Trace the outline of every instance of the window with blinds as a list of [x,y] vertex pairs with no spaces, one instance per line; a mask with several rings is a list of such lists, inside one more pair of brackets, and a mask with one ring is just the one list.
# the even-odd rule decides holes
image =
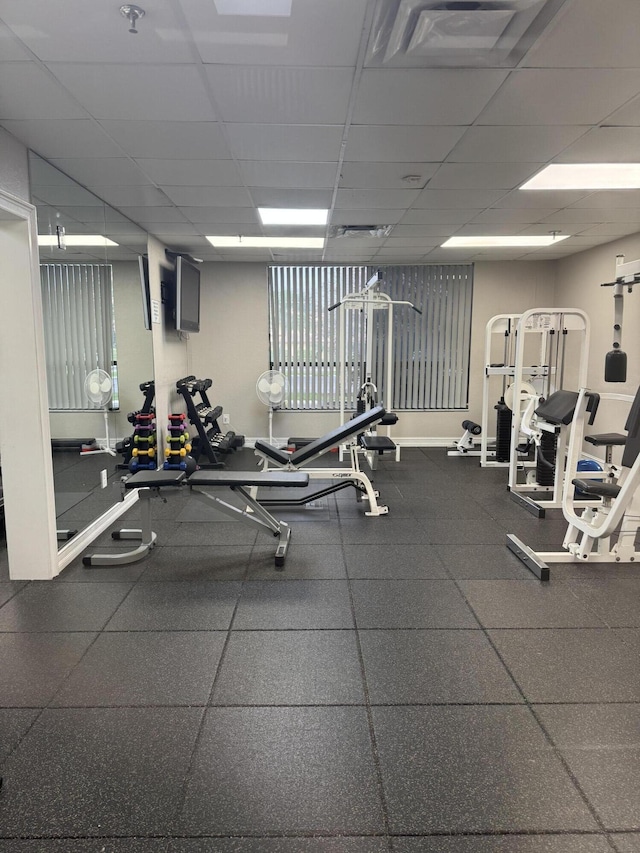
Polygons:
[[100,368],[111,374],[116,388],[115,366],[117,361],[114,314],[112,268],[109,264],[40,264],[49,405],[51,410],[91,410],[99,407],[87,398],[84,391],[85,376],[93,369]]
[[[378,399],[385,401],[388,408],[421,411],[467,409],[468,400],[473,274],[472,265],[379,266],[330,267],[274,266],[269,268],[269,324],[271,368],[285,373],[289,381],[289,391],[284,407],[293,410],[332,410],[340,408],[339,373],[344,370],[344,409],[355,410],[358,392],[367,371],[378,389]],[[381,281],[377,288],[395,303],[411,303],[421,314],[405,304],[394,304],[392,309],[393,327],[389,328],[389,311],[375,310],[371,329],[367,330],[365,311],[345,310],[345,335],[344,364],[340,359],[339,334],[339,309],[329,310],[349,294],[359,293],[377,271]],[[391,395],[385,387],[388,357],[392,359],[393,373]],[[371,365],[365,366],[367,334],[372,336]]]

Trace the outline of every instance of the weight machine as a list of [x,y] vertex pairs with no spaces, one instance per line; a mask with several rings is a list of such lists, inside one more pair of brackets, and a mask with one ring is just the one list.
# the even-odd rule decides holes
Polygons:
[[[347,312],[359,312],[361,316],[361,350],[359,360],[361,371],[360,382],[357,393],[357,414],[366,412],[380,404],[379,389],[380,381],[384,396],[391,404],[393,395],[394,356],[393,341],[393,318],[394,306],[401,305],[408,306],[418,314],[422,313],[412,302],[403,300],[395,300],[378,288],[383,282],[379,269],[360,291],[345,294],[338,303],[330,306],[329,311],[339,309],[339,327],[338,388],[340,420],[343,424],[346,416],[346,402],[348,390],[354,391],[352,378],[348,376],[350,365],[347,360]],[[389,411],[379,425],[386,429],[386,435],[378,435],[375,427],[359,436],[360,447],[371,469],[375,470],[378,457],[386,452],[394,452],[395,461],[400,461],[400,448],[391,437],[391,426],[397,422],[397,416]],[[379,323],[380,312],[384,312],[387,322],[382,354],[376,339],[376,333]],[[375,376],[376,364],[381,356],[384,367],[383,376]],[[340,457],[341,461],[346,447],[340,446]]]

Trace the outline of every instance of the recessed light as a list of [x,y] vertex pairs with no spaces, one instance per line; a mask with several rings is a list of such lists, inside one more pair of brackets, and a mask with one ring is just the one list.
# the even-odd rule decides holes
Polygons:
[[521,190],[597,189],[631,189],[640,188],[640,163],[581,163],[579,164],[551,164],[543,169],[520,187]]
[[327,221],[329,211],[326,209],[296,209],[274,208],[257,208],[263,225],[325,225]]
[[[66,234],[63,239],[67,246],[89,247],[92,246],[104,247],[111,246],[116,246],[120,245],[105,236],[99,235],[72,235]],[[38,235],[37,242],[39,246],[52,246],[57,247],[59,243],[59,239],[57,235]]]
[[207,236],[206,238],[215,248],[284,248],[307,249],[322,249],[324,246],[324,238],[267,237],[235,236]]
[[517,236],[470,236],[452,237],[440,246],[444,248],[481,247],[539,247],[551,245],[565,239],[571,235],[556,235],[545,236],[531,236],[527,235]]
[[219,15],[249,16],[290,17],[291,15],[292,0],[214,0],[214,4]]

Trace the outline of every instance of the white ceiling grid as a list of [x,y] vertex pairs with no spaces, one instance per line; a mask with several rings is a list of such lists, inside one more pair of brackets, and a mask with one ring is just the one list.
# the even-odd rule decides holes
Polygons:
[[[395,57],[392,65],[367,60],[372,26],[381,10],[397,8],[400,0],[292,0],[290,16],[219,15],[214,0],[153,0],[132,36],[116,2],[69,0],[61,6],[40,0],[0,0],[0,125],[116,209],[106,220],[107,235],[123,245],[122,255],[143,250],[137,225],[180,250],[211,260],[436,262],[484,259],[560,257],[640,230],[640,191],[519,191],[520,184],[550,162],[637,161],[640,145],[640,57],[636,43],[640,25],[638,0],[565,0],[517,64],[474,67],[472,58],[456,67],[416,67],[415,57]],[[325,236],[333,225],[394,225],[387,238],[327,237],[325,251],[216,250],[205,240],[206,234]],[[550,249],[474,249],[449,252],[439,247],[448,236],[469,234],[548,234],[554,230],[573,235]],[[97,222],[95,205],[57,184],[51,169],[34,175],[36,198],[79,226]],[[330,207],[329,227],[263,227],[256,207]],[[441,0],[444,9],[476,6],[458,0]]]

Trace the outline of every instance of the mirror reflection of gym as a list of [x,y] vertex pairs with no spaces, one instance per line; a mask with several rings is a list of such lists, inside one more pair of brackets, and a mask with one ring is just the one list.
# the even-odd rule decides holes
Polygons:
[[146,397],[140,386],[153,380],[152,332],[145,330],[139,259],[146,251],[147,234],[51,164],[31,152],[30,161],[32,200],[37,210],[54,477],[59,547],[76,531],[81,530],[120,499],[120,477],[125,457],[115,449],[118,441],[132,432],[127,413],[142,408]]

